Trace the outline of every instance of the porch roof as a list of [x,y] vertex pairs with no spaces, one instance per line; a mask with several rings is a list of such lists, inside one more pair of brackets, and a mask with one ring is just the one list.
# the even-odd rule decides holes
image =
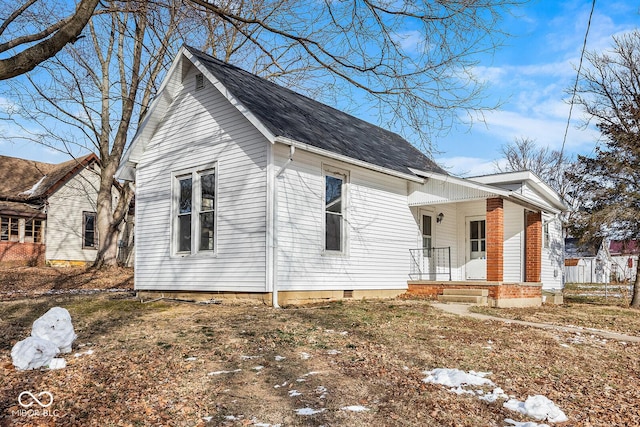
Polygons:
[[420,171],[412,169],[411,171],[426,180],[422,184],[410,183],[408,201],[409,206],[418,206],[453,203],[485,199],[493,197],[501,197],[518,204],[556,214],[562,211],[556,207],[536,199],[511,190],[466,179],[440,174],[434,172]]

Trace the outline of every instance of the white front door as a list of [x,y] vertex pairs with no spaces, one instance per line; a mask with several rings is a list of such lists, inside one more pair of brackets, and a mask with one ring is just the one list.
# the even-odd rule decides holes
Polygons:
[[468,217],[466,223],[466,280],[486,280],[486,221],[484,217]]

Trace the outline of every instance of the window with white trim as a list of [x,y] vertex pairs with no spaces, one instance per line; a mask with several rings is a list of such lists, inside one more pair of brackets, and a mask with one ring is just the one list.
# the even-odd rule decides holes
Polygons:
[[337,172],[325,169],[325,196],[324,200],[325,220],[325,234],[324,238],[325,242],[325,251],[330,252],[344,252],[345,242],[345,185],[348,178],[346,173]]
[[213,253],[215,249],[215,217],[216,171],[215,166],[208,167],[187,172],[174,174],[174,199],[175,203],[173,224],[174,232],[174,253],[180,255],[202,253]]
[[96,212],[83,212],[83,228],[82,232],[83,240],[83,249],[97,249],[98,243],[97,239],[96,220],[97,215]]

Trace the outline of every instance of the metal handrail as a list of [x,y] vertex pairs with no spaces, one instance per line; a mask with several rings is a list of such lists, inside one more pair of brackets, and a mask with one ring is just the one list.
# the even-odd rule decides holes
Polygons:
[[445,280],[452,281],[451,258],[451,247],[442,247],[440,248],[424,248],[410,249],[411,261],[411,266],[409,275],[412,280]]

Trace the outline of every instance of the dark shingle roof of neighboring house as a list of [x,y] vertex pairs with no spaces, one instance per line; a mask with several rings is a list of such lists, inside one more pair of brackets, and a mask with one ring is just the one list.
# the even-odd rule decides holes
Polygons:
[[612,256],[623,255],[636,255],[640,253],[640,248],[636,240],[628,240],[624,241],[612,240],[609,245],[609,251]]
[[0,156],[0,211],[7,213],[29,213],[33,208],[26,204],[47,196],[56,190],[74,174],[80,169],[97,160],[96,154],[91,154],[59,164],[53,164],[5,156]]
[[196,49],[187,46],[187,48],[208,70],[219,81],[257,118],[264,124],[273,135],[287,138],[335,153],[399,172],[412,174],[409,168],[446,174],[442,168],[399,135],[352,116],[252,74],[239,68],[220,61]]
[[600,248],[602,243],[602,239],[595,239],[589,242],[580,244],[580,238],[565,238],[565,259],[584,258],[592,258],[596,257]]

